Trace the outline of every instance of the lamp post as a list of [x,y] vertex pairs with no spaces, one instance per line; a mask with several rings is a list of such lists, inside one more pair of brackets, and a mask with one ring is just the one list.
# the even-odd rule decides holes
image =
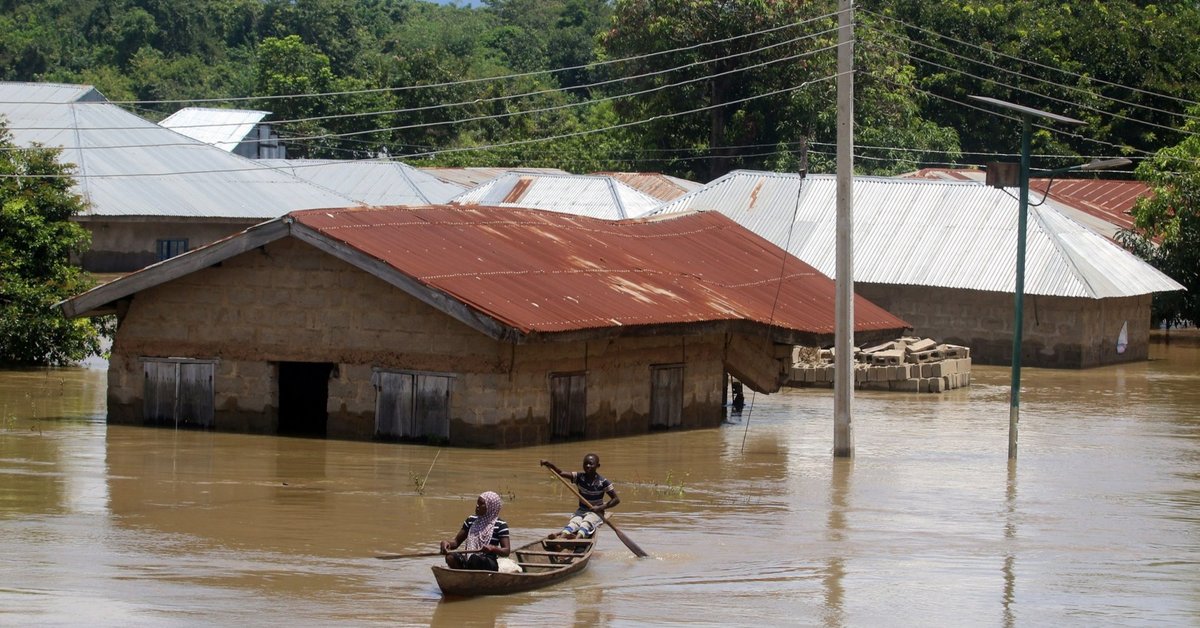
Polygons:
[[1023,307],[1029,186],[1030,146],[1031,142],[1032,120],[1037,117],[1068,124],[1083,125],[1083,121],[993,98],[971,95],[970,98],[1017,113],[1021,116],[1022,126],[1019,177],[1019,207],[1016,268],[1010,396],[1008,458],[1013,461],[1017,456],[1017,440],[1019,413],[1021,350],[1023,327]]

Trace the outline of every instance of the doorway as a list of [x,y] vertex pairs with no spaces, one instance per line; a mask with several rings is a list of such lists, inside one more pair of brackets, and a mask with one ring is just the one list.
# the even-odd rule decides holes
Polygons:
[[325,438],[327,429],[328,382],[334,366],[332,363],[292,362],[278,362],[278,394],[279,404],[278,433],[282,435],[301,436]]

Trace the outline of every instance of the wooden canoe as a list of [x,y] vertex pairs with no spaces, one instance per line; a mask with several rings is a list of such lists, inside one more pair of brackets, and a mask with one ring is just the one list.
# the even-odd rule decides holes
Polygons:
[[452,569],[443,565],[436,565],[432,567],[435,578],[444,595],[461,596],[500,595],[531,590],[559,582],[583,571],[590,560],[594,546],[594,539],[540,540],[513,550],[510,557],[524,570],[520,573],[507,573],[479,570]]

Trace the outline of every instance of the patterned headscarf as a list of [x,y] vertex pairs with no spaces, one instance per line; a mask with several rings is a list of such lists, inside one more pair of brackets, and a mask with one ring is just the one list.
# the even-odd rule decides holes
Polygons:
[[479,495],[484,501],[486,512],[483,516],[477,517],[469,529],[464,548],[467,552],[480,550],[490,543],[495,522],[498,518],[502,503],[500,496],[496,492],[488,491]]

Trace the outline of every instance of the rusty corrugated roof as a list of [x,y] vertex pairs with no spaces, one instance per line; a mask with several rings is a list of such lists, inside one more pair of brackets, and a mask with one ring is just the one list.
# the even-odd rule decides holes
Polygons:
[[[1092,179],[1056,179],[1050,187],[1049,197],[1057,202],[1070,206],[1122,229],[1129,229],[1133,227],[1132,209],[1138,198],[1151,195],[1152,191],[1146,183],[1140,181]],[[1041,193],[1045,192],[1049,179],[1030,179],[1030,188]]]
[[688,180],[652,172],[596,172],[595,175],[608,176],[661,201],[670,201],[690,192],[700,189],[704,184]]
[[[779,248],[716,212],[687,213],[663,219],[610,221],[545,211],[479,206],[430,206],[300,211],[290,215],[296,223],[347,246],[522,333],[533,334],[686,323],[747,322],[770,325],[806,335],[831,335],[834,329],[835,283],[796,257],[785,256]],[[854,306],[857,331],[901,330],[908,324],[858,296]]]

